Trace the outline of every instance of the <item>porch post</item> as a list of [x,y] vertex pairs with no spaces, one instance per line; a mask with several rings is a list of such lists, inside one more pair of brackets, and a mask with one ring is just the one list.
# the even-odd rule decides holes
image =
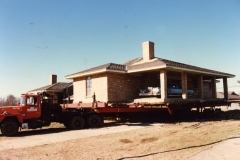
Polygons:
[[182,90],[182,98],[184,99],[188,99],[187,86],[187,73],[185,72],[181,72],[181,76]]
[[199,93],[199,98],[203,99],[204,98],[203,91],[203,77],[204,76],[200,75],[199,74],[198,79]]
[[212,91],[212,98],[216,98],[217,97],[216,94],[216,78],[214,75],[211,79]]
[[228,87],[227,78],[223,78],[223,82],[224,94],[224,99],[228,99]]
[[166,70],[160,70],[160,82],[161,96],[161,100],[163,100],[163,101],[167,99],[167,74]]

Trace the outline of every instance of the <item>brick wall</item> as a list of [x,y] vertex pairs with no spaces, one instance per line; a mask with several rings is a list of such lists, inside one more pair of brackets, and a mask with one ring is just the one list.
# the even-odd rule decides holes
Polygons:
[[[160,85],[159,74],[154,72],[150,73],[145,73],[140,76],[126,74],[106,73],[94,75],[91,76],[92,82],[92,89],[91,96],[95,91],[96,99],[97,101],[110,102],[118,102],[130,100],[139,97],[139,89],[150,87],[159,87]],[[92,102],[93,100],[92,96],[87,97],[86,94],[86,81],[87,77],[83,77],[74,79],[73,83],[74,87],[73,91],[74,93],[74,104],[80,101],[87,102]],[[212,91],[209,82],[203,82],[203,98],[212,98]],[[192,82],[188,82],[188,88],[194,88],[195,94],[195,98],[200,98],[200,87],[196,88]]]
[[125,101],[131,99],[137,98],[139,94],[139,90],[141,85],[141,76],[136,76],[124,74],[107,73],[108,81],[108,99],[110,102],[119,101]]
[[203,82],[203,98],[212,98],[212,90],[210,86],[212,84],[208,82]]

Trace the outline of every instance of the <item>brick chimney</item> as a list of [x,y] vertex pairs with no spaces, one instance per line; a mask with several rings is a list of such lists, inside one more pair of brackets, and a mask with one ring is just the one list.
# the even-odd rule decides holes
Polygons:
[[144,61],[148,61],[154,58],[154,43],[150,41],[146,41],[148,42],[144,42],[142,43],[143,51],[143,59]]
[[51,76],[50,74],[50,85],[56,83],[57,83],[57,75],[52,74]]

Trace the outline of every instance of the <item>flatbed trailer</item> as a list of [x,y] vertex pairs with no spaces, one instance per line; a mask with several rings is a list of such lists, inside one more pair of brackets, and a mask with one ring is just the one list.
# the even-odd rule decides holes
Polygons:
[[169,114],[173,114],[174,111],[179,110],[187,110],[196,109],[203,110],[206,108],[211,108],[214,110],[215,107],[227,106],[227,107],[231,106],[231,103],[239,103],[240,101],[231,101],[223,99],[190,99],[186,100],[180,99],[170,99],[163,102],[159,101],[160,102],[151,102],[129,103],[112,103],[100,102],[86,103],[78,102],[80,103],[66,104],[61,104],[62,108],[65,109],[92,109],[93,112],[100,113],[108,113],[129,112],[147,112],[164,110],[168,110]]
[[81,129],[87,127],[91,128],[94,127],[100,127],[104,122],[104,118],[105,114],[112,113],[114,115],[118,115],[118,113],[131,113],[133,114],[139,112],[154,112],[158,111],[167,110],[170,114],[174,114],[177,110],[185,111],[189,111],[195,108],[200,112],[207,108],[209,108],[214,112],[216,106],[230,106],[232,102],[224,99],[189,99],[185,100],[181,99],[170,99],[163,101],[149,101],[133,103],[116,103],[98,102],[93,99],[93,103],[84,103],[82,102],[70,104],[53,104],[51,99],[43,99],[40,95],[36,94],[23,94],[21,97],[21,102],[16,106],[5,106],[0,108],[0,121],[1,131],[3,135],[7,136],[11,136],[16,135],[20,128],[25,128],[34,129],[38,128],[42,128],[44,126],[49,126],[53,122],[63,123],[65,127],[71,129]]

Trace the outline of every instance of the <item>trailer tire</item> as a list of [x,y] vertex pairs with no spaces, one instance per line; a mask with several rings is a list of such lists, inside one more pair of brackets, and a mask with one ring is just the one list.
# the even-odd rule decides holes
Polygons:
[[103,124],[103,120],[101,116],[98,114],[90,114],[87,118],[87,123],[90,128],[94,128],[99,127]]
[[68,129],[70,129],[70,122],[64,122],[63,125]]
[[18,132],[19,127],[18,123],[14,120],[8,120],[4,121],[1,125],[1,129],[2,135],[7,136],[13,136],[17,134]]
[[75,130],[84,128],[85,124],[85,121],[83,117],[81,116],[74,116],[71,120],[69,126],[69,128]]

